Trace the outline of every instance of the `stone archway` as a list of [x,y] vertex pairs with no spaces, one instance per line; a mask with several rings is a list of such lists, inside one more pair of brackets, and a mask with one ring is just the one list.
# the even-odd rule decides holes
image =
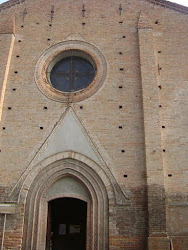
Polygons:
[[47,230],[46,226],[48,211],[48,203],[54,200],[66,198],[78,199],[87,203],[87,212],[88,210],[87,216],[88,214],[87,221],[87,232],[86,239],[87,237],[86,245],[86,249],[92,249],[92,240],[90,236],[91,236],[92,232],[92,224],[93,224],[91,219],[92,215],[92,198],[90,195],[89,191],[85,185],[72,173],[66,174],[68,173],[64,174],[59,178],[57,179],[53,183],[42,195],[43,198],[40,200],[38,222],[38,232],[37,237],[38,243],[37,241],[36,249],[46,249],[46,233],[45,233]]
[[[48,201],[57,198],[67,197],[78,198],[87,201],[88,206],[86,248],[88,250],[107,250],[109,246],[108,238],[109,230],[109,221],[108,215],[109,211],[108,207],[109,203],[109,199],[114,201],[113,190],[109,181],[108,186],[107,187],[97,173],[87,165],[77,160],[69,159],[55,161],[44,168],[43,168],[35,177],[28,191],[26,203],[24,226],[23,245],[22,249],[45,250],[46,240],[47,221],[48,205]],[[59,181],[66,178],[71,178],[77,182],[85,191],[81,193],[69,190],[68,192],[64,189],[59,190],[56,194],[54,193],[49,195],[52,186]]]

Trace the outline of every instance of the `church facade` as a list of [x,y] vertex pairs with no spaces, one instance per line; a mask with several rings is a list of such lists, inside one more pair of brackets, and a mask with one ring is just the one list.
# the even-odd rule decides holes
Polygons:
[[1,121],[0,152],[0,237],[2,249],[43,250],[109,250],[131,249],[138,250],[188,250],[188,169],[187,165],[188,123],[188,8],[163,0],[32,0],[10,0],[0,6],[0,117]]

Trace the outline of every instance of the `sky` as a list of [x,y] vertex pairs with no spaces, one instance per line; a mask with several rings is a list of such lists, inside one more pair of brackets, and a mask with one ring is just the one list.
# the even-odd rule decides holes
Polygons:
[[[173,2],[183,5],[188,6],[188,0],[171,0],[169,1]],[[8,0],[0,0],[0,4],[5,2]]]
[[171,0],[171,2],[173,2],[186,6],[188,6],[188,0]]

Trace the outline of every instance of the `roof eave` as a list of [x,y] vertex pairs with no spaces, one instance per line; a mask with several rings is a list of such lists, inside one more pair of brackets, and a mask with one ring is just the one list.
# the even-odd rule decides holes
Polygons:
[[188,14],[188,7],[175,3],[169,1],[163,0],[143,0],[146,1],[155,5],[161,6],[165,8],[171,9],[185,14]]

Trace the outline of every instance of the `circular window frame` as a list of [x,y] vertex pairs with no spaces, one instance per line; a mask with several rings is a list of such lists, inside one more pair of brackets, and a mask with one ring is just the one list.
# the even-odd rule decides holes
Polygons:
[[66,50],[68,51],[64,51],[56,57],[54,59],[49,65],[47,69],[47,77],[48,81],[52,86],[53,87],[57,90],[64,93],[69,93],[69,91],[63,91],[59,90],[55,87],[54,86],[51,79],[51,75],[53,68],[62,60],[71,57],[76,57],[82,59],[84,59],[91,64],[95,73],[93,79],[88,83],[86,87],[82,88],[78,89],[80,90],[71,91],[74,93],[79,92],[84,89],[92,83],[96,75],[97,69],[95,63],[89,55],[82,51],[78,50]]
[[[107,71],[107,66],[106,61],[103,55],[96,47],[91,44],[81,41],[65,41],[67,42],[62,42],[55,45],[47,49],[40,57],[36,65],[35,72],[35,81],[39,89],[44,95],[53,100],[59,102],[78,102],[90,97],[97,92],[102,85],[106,77]],[[92,82],[85,88],[81,90],[74,92],[63,92],[56,89],[52,86],[49,80],[49,75],[47,72],[52,69],[55,64],[67,55],[71,51],[75,51],[76,56],[78,54],[82,57],[86,59],[95,66],[96,72],[95,76]]]

